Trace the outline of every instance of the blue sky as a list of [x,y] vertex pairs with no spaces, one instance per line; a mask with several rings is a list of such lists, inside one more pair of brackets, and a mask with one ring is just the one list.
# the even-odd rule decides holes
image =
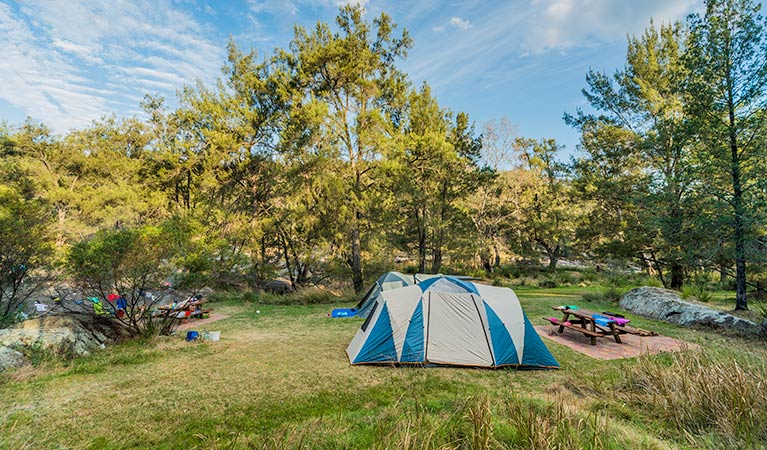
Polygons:
[[[332,22],[339,5],[351,0],[236,0],[227,1],[201,0],[26,0],[20,1],[0,0],[0,118],[17,125],[29,116],[50,126],[58,133],[88,125],[93,120],[112,113],[122,117],[141,114],[139,104],[145,93],[162,94],[173,104],[176,89],[199,80],[210,84],[218,77],[225,58],[225,44],[231,35],[242,49],[254,48],[266,55],[276,47],[288,47],[295,23],[308,27],[320,20]],[[506,117],[517,126],[519,135],[533,138],[554,137],[571,153],[578,141],[577,133],[562,122],[562,114],[585,106],[581,93],[588,68],[612,72],[624,63],[627,34],[640,34],[653,17],[656,23],[674,21],[702,8],[702,0],[612,0],[400,1],[352,0],[363,4],[370,15],[385,11],[412,35],[414,45],[407,59],[398,63],[416,85],[427,80],[441,104],[455,111],[467,111],[480,129],[488,120]]]

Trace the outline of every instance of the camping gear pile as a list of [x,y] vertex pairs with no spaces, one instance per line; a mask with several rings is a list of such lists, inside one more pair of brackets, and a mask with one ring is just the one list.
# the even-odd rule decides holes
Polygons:
[[359,316],[367,318],[346,350],[351,364],[394,364],[466,366],[495,368],[504,367],[554,368],[560,367],[543,342],[522,310],[518,298],[511,289],[475,283],[450,276],[428,275],[420,280],[415,276],[390,273],[380,278],[357,307]]

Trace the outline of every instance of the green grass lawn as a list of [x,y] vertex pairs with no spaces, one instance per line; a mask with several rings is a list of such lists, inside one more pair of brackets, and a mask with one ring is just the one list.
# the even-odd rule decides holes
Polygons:
[[[223,331],[220,343],[186,343],[181,337],[159,338],[148,343],[130,342],[69,363],[47,362],[3,375],[0,379],[0,448],[414,448],[767,448],[767,350],[763,342],[749,342],[633,317],[632,324],[701,345],[701,350],[615,361],[597,361],[554,343],[545,341],[563,369],[551,371],[535,371],[429,368],[351,367],[344,351],[362,320],[326,318],[331,306],[272,306],[223,302],[212,304],[217,312],[232,316],[202,329]],[[589,288],[517,289],[523,307],[533,324],[542,324],[554,304],[579,304],[594,310],[615,310],[612,304],[584,303],[581,297]]]

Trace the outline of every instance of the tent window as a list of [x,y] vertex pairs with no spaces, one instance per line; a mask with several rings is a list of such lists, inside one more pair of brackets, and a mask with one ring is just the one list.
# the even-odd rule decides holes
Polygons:
[[368,316],[365,321],[362,325],[361,328],[363,332],[365,332],[375,313],[378,306],[378,302],[375,302]]

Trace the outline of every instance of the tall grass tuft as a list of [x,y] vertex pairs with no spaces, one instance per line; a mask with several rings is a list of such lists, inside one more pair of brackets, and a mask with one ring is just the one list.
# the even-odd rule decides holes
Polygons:
[[623,381],[619,387],[620,397],[644,411],[647,416],[659,418],[675,429],[683,431],[691,445],[706,446],[707,437],[716,437],[715,441],[724,442],[729,448],[762,448],[767,446],[767,367],[764,362],[756,358],[748,361],[740,361],[701,350],[690,350],[680,353],[670,354],[667,359],[654,357],[642,357],[637,363],[625,366]]
[[473,449],[558,448],[562,449],[583,448],[597,449],[622,448],[620,444],[610,437],[610,428],[605,417],[595,413],[584,415],[574,407],[568,406],[564,399],[558,397],[552,402],[539,402],[514,395],[492,402],[487,395],[482,394],[468,397],[453,403],[452,412],[436,419],[434,413],[421,405],[403,407],[396,405],[379,419],[376,432],[376,448],[419,449]]
[[515,432],[513,439],[510,443],[512,448],[528,448],[532,449],[547,448],[564,449],[585,448],[596,449],[621,448],[618,442],[614,442],[611,437],[612,434],[606,417],[597,413],[591,413],[586,419],[580,414],[562,398],[556,398],[553,402],[541,403],[517,397],[513,397],[506,402],[506,415],[511,426]]

